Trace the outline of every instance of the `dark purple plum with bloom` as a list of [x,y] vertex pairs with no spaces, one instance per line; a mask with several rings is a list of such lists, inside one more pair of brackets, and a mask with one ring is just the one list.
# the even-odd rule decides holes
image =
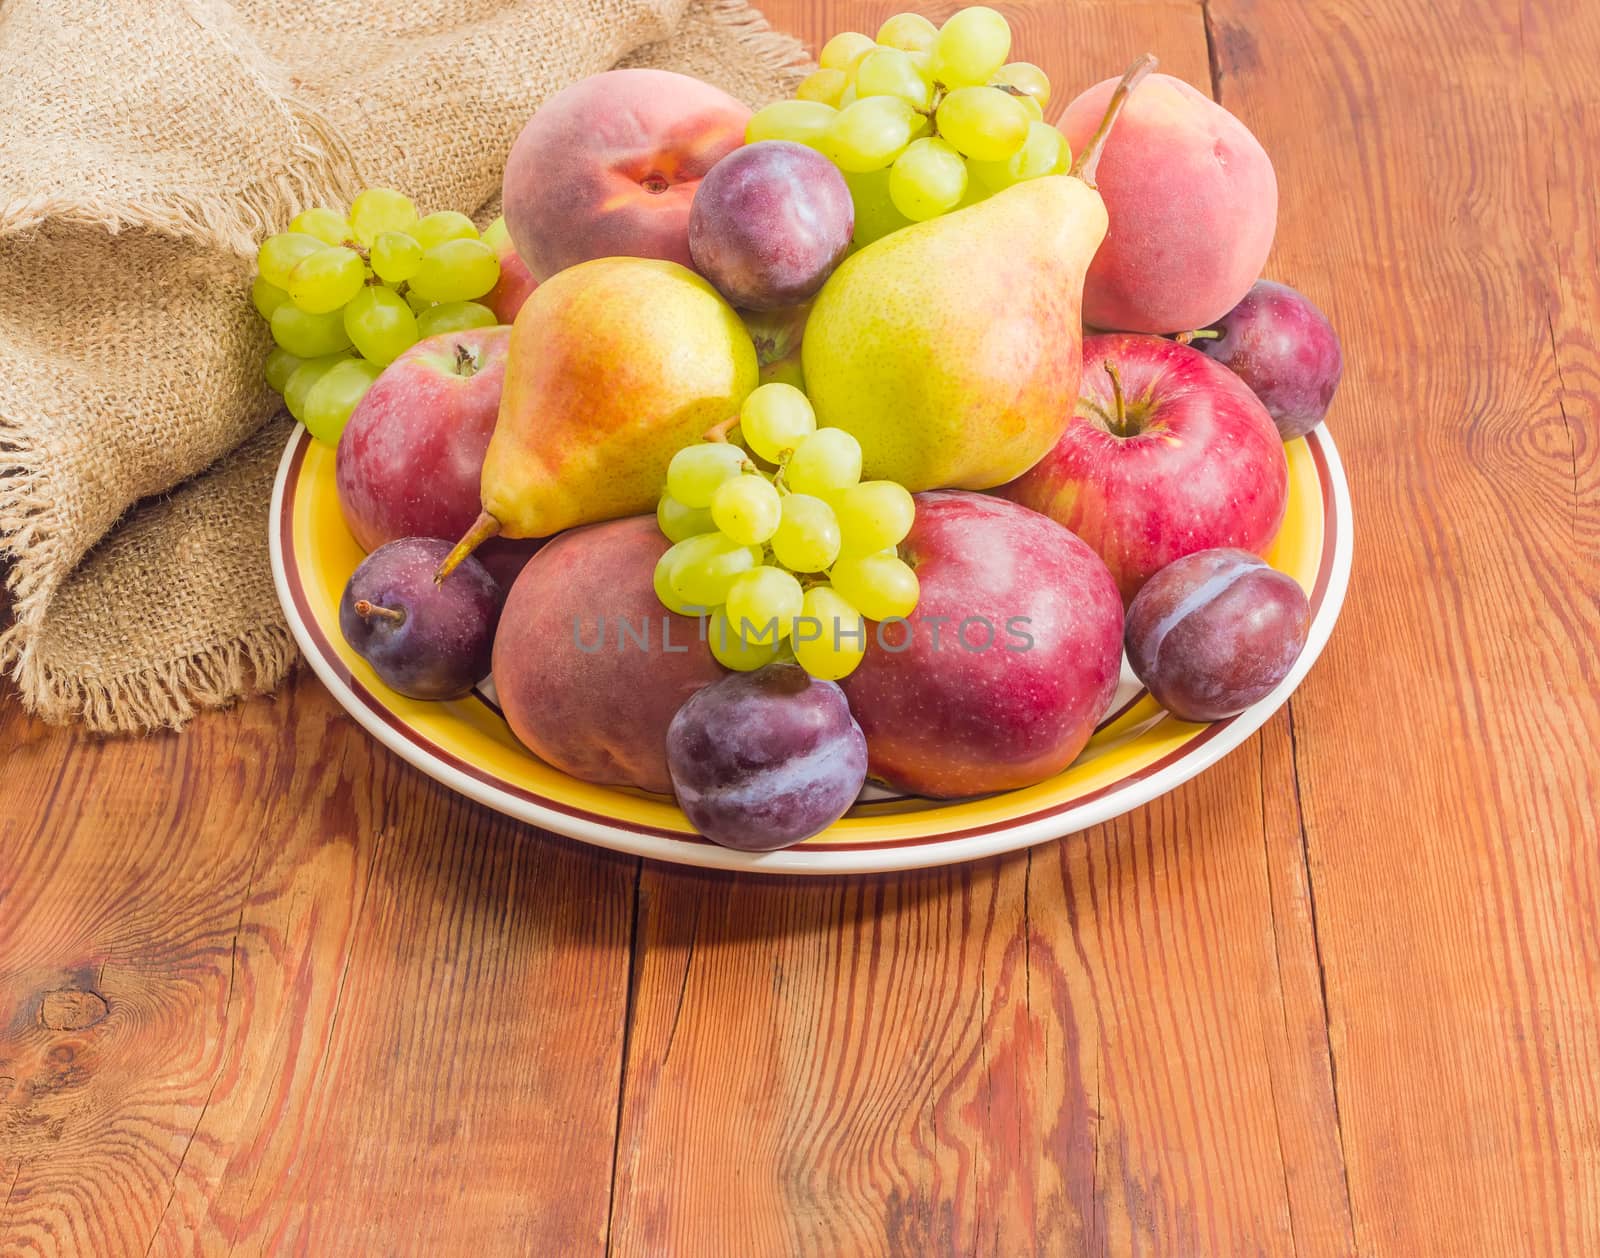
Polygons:
[[763,312],[798,305],[814,295],[845,256],[854,231],[854,205],[840,170],[821,154],[801,144],[774,140],[745,145],[723,158],[704,176],[694,197],[689,220],[689,246],[696,268],[736,307]]
[[850,808],[866,781],[867,744],[838,685],[810,677],[799,665],[780,661],[753,672],[730,674],[693,694],[674,717],[667,734],[667,758],[678,803],[699,833],[719,844],[744,851],[767,851],[795,844],[827,828]]
[[1215,339],[1197,338],[1193,347],[1234,371],[1262,402],[1285,441],[1306,434],[1323,420],[1342,376],[1343,362],[1340,341],[1323,312],[1299,291],[1273,281],[1259,280],[1234,309],[1213,326],[1221,335]]
[[1289,673],[1305,647],[1310,625],[1309,603],[1298,582],[1245,550],[1218,548],[1193,553],[1165,566],[1146,582],[1129,605],[1125,626],[1125,644],[1131,668],[1157,701],[1174,715],[1189,721],[1212,721],[1236,714],[1268,695]]
[[378,547],[359,565],[344,590],[339,609],[340,629],[349,644],[393,690],[414,699],[441,700],[462,697],[489,673],[494,635],[503,601],[503,590],[478,560],[470,557],[438,584],[433,576],[454,543],[438,538],[403,538]]

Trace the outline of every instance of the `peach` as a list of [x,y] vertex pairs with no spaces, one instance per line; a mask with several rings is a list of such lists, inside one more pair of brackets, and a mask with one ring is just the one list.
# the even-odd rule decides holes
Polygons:
[[[1094,328],[1167,334],[1206,327],[1236,306],[1261,273],[1274,237],[1278,202],[1276,175],[1262,146],[1235,116],[1186,83],[1167,75],[1153,74],[1134,92],[1108,138],[1096,176],[1110,218],[1107,235],[1087,273],[1082,316]],[[1110,78],[1086,90],[1067,106],[1059,125],[1076,154],[1086,144],[1100,122],[1117,81]]]
[[511,149],[504,174],[503,203],[507,226],[518,253],[538,282],[574,264],[602,257],[629,256],[669,260],[693,268],[688,242],[688,216],[700,180],[719,159],[742,144],[751,110],[724,91],[687,76],[656,69],[620,69],[585,78],[550,97],[525,126]]
[[508,594],[494,642],[492,672],[503,714],[518,740],[553,767],[585,781],[669,793],[672,788],[666,749],[667,726],[687,698],[726,673],[713,657],[696,620],[666,612],[653,590],[653,567],[669,545],[652,516],[640,516],[569,530],[544,546],[527,564]]

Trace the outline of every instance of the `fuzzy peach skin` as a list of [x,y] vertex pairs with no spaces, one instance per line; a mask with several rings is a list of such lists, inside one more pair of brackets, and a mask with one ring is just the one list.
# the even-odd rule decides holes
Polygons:
[[[1098,168],[1097,181],[1110,220],[1106,236],[1087,273],[1082,316],[1092,328],[1169,334],[1206,327],[1233,308],[1261,274],[1275,234],[1279,192],[1271,162],[1259,142],[1235,117],[1186,82],[1154,73],[1134,92],[1111,132]],[[1076,154],[1097,128],[1117,81],[1108,79],[1086,90],[1068,105],[1058,125]]]
[[688,76],[656,69],[621,69],[585,78],[550,97],[522,130],[507,159],[503,187],[504,215],[517,252],[540,283],[570,265],[601,257],[630,256],[670,260],[692,268],[687,232],[690,206],[702,175],[743,140],[751,110],[726,92]]
[[655,596],[652,579],[655,565],[670,543],[660,532],[654,516],[642,516],[572,529],[546,545],[525,567],[508,594],[494,642],[492,672],[504,716],[517,738],[548,764],[584,781],[671,793],[666,751],[666,728],[684,701],[701,687],[725,674],[700,632],[698,620],[669,613]]

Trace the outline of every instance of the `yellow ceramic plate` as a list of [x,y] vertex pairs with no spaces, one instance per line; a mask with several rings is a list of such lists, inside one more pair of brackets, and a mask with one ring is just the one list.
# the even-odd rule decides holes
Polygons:
[[1332,440],[1321,430],[1289,444],[1290,493],[1287,518],[1269,560],[1298,580],[1310,596],[1313,616],[1309,641],[1294,670],[1272,694],[1239,716],[1206,726],[1181,722],[1157,706],[1126,669],[1110,713],[1077,761],[1055,778],[1023,790],[954,803],[870,794],[830,830],[794,848],[760,855],[730,851],[699,838],[669,798],[583,783],[548,766],[520,746],[492,703],[492,689],[449,704],[412,701],[390,691],[341,638],[336,611],[344,586],[363,556],[343,521],[336,494],[333,451],[297,428],[281,461],[272,501],[271,556],[279,597],[300,647],[332,694],[366,729],[401,757],[451,788],[481,803],[534,825],[601,846],[691,865],[796,873],[864,872],[960,862],[1071,833],[1146,803],[1203,770],[1249,737],[1288,697],[1308,671],[1328,639],[1346,591],[1351,556],[1351,512],[1346,482]]

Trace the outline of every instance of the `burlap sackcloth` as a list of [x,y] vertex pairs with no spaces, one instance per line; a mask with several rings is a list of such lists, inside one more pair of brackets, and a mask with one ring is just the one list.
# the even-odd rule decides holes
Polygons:
[[404,189],[423,209],[491,209],[511,142],[541,100],[563,85],[621,62],[680,70],[717,84],[754,106],[788,93],[805,67],[803,50],[739,0],[4,0],[0,5],[0,555],[9,560],[14,622],[0,637],[0,666],[12,674],[28,707],[52,722],[79,719],[104,732],[180,725],[198,709],[278,684],[295,655],[273,591],[266,544],[269,490],[290,426],[260,375],[270,338],[246,298],[258,239],[313,203],[343,205],[364,185]]

